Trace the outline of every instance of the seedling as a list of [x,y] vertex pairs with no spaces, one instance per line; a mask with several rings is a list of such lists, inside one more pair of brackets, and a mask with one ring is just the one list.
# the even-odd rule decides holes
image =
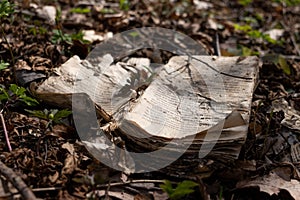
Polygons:
[[243,6],[246,6],[252,3],[252,0],[238,0],[238,3]]
[[164,184],[161,184],[160,187],[164,191],[166,192],[171,200],[176,200],[181,199],[185,196],[194,192],[194,187],[198,186],[198,184],[192,181],[186,180],[180,183],[179,182],[175,189],[174,187],[173,189],[172,183],[168,180],[165,180]]
[[71,36],[68,34],[63,33],[62,29],[61,18],[62,13],[60,8],[59,6],[56,10],[55,22],[57,27],[59,28],[55,29],[52,31],[53,35],[51,39],[52,43],[58,44],[62,42],[71,43]]
[[11,84],[8,91],[4,88],[0,88],[0,101],[5,103],[6,106],[11,105],[13,105],[18,102],[22,102],[29,106],[35,106],[39,104],[37,100],[28,96],[27,97],[26,90],[24,87],[17,86],[16,84]]
[[[51,39],[51,42],[55,44],[58,44],[64,42],[71,45],[72,44],[72,40],[78,40],[82,42],[83,43],[89,43],[89,41],[83,39],[84,34],[80,30],[78,33],[70,34],[65,33],[62,31],[61,16],[61,12],[60,8],[58,8],[56,14],[55,21],[58,28],[59,29],[55,29],[52,31],[53,35]],[[76,11],[78,11],[77,9]]]
[[261,54],[257,51],[255,51],[247,47],[242,45],[238,45],[238,50],[239,48],[240,54],[238,55],[243,56],[255,56],[253,55],[258,56]]
[[86,14],[91,12],[91,9],[87,8],[72,8],[71,11],[73,13],[82,14]]
[[43,27],[42,26],[41,22],[36,20],[35,22],[34,20],[34,24],[33,26],[29,26],[29,33],[34,34],[32,35],[37,36],[38,34],[41,35],[45,35],[47,33],[47,29]]
[[0,71],[6,69],[9,65],[9,63],[5,62],[2,60],[0,62]]
[[130,4],[128,0],[120,0],[119,3],[119,7],[121,10],[128,11],[130,7]]
[[0,18],[1,20],[6,17],[7,17],[14,12],[14,5],[12,4],[7,0],[3,0],[0,4]]
[[76,40],[81,41],[81,42],[86,44],[90,42],[88,41],[83,39],[84,34],[83,33],[82,31],[77,32],[79,33],[69,34],[63,33],[62,30],[56,29],[54,29],[52,39],[51,38],[52,43],[58,44],[62,42],[69,43],[67,44],[72,44],[72,40]]
[[64,118],[68,117],[72,112],[66,109],[60,110],[56,109],[52,109],[48,110],[49,109],[44,109],[43,111],[39,110],[25,110],[33,116],[43,119],[50,120],[48,124],[52,124],[52,122],[53,122],[57,124],[62,122],[60,121]]
[[256,39],[260,38],[269,43],[274,44],[281,44],[281,41],[278,41],[271,38],[269,34],[265,34],[260,31],[252,29],[253,28],[249,25],[244,25],[234,24],[235,31],[236,30],[237,30],[241,31],[245,33],[250,37],[254,39]]
[[70,35],[68,34],[63,33],[62,30],[58,29],[55,29],[52,31],[53,35],[51,39],[52,43],[57,44],[61,43],[62,42],[71,43],[72,39]]

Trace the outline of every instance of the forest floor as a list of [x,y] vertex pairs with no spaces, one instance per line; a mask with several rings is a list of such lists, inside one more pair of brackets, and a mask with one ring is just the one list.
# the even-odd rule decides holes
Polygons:
[[[300,183],[300,50],[300,0],[276,0],[264,1],[260,0],[216,1],[182,0],[177,1],[153,0],[116,1],[94,0],[54,0],[15,0],[13,12],[1,2],[0,17],[2,30],[0,40],[0,109],[4,118],[0,124],[0,161],[17,173],[32,190],[36,197],[43,199],[151,199],[159,200],[166,199],[299,199]],[[185,177],[171,177],[149,173],[128,175],[111,169],[93,158],[80,142],[69,111],[40,102],[29,93],[29,82],[42,80],[54,73],[55,69],[75,54],[84,59],[95,46],[110,36],[130,29],[150,26],[166,28],[183,33],[202,44],[209,55],[217,55],[218,50],[221,56],[258,56],[262,63],[259,73],[259,81],[253,95],[250,124],[246,142],[243,146],[238,159],[227,166],[214,171],[208,176],[195,175],[196,186],[184,184]],[[0,199],[21,198],[20,193],[2,176],[0,168]],[[83,36],[86,30],[95,30],[96,41],[88,41]],[[174,184],[168,187],[164,179],[168,179]],[[168,195],[162,188],[162,184],[169,189]],[[183,183],[183,189],[175,186]],[[182,197],[175,192],[186,194]],[[28,75],[25,79],[24,73]]]

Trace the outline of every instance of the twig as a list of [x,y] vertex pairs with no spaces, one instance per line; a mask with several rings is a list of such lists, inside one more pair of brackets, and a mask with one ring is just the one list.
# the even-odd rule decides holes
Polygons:
[[102,184],[97,186],[96,188],[99,188],[97,189],[102,188],[111,187],[122,186],[131,184],[140,183],[161,183],[161,184],[165,182],[162,180],[130,180],[132,181],[120,182],[106,184]]
[[15,172],[0,161],[0,173],[3,174],[4,177],[13,184],[16,189],[21,193],[22,197],[26,200],[36,200],[36,198],[32,191],[30,190],[21,178],[22,177],[17,176]]
[[7,145],[10,152],[12,151],[12,147],[11,147],[7,131],[4,118],[1,110],[0,115],[0,116],[4,132]]
[[[63,188],[61,187],[50,187],[48,188],[34,188],[30,190],[33,190],[31,191],[35,193],[42,192],[48,192],[60,190]],[[7,193],[3,195],[0,196],[0,199],[5,198],[12,197],[19,194],[19,192],[10,192],[12,193]]]
[[215,53],[217,56],[221,56],[221,52],[220,48],[219,37],[218,33],[216,31],[215,38]]

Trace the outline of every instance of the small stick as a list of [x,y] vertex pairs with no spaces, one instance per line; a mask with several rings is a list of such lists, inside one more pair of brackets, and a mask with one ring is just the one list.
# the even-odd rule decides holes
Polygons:
[[104,184],[96,186],[97,189],[101,188],[112,187],[121,186],[137,183],[161,183],[161,184],[165,182],[162,180],[130,180],[132,181],[120,182],[112,183],[108,184]]
[[25,200],[36,200],[36,198],[32,191],[30,190],[21,178],[17,175],[16,174],[13,170],[8,167],[3,163],[0,160],[0,173],[3,174],[4,177],[13,184],[15,188],[19,191]]
[[221,56],[221,52],[220,48],[219,37],[218,33],[216,31],[215,38],[215,53],[217,56]]
[[12,147],[11,147],[7,131],[4,118],[1,110],[0,115],[0,116],[4,132],[7,145],[10,152],[12,151]]

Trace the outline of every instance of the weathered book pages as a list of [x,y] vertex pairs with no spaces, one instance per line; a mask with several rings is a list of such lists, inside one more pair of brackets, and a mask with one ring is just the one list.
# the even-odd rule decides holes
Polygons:
[[[135,152],[156,151],[164,147],[165,152],[173,152],[175,157],[184,152],[190,159],[195,160],[206,156],[224,161],[237,158],[242,145],[246,137],[249,119],[252,96],[258,73],[259,61],[258,57],[227,57],[195,56],[191,58],[184,56],[172,57],[166,65],[156,66],[151,65],[149,59],[143,58],[131,58],[125,63],[120,62],[113,64],[113,58],[108,55],[98,59],[98,66],[93,65],[87,60],[81,61],[76,55],[58,69],[55,76],[50,77],[34,90],[35,95],[47,102],[58,105],[71,106],[71,94],[78,93],[86,93],[96,105],[103,118],[114,123],[128,142],[125,147]],[[150,164],[141,162],[135,165],[142,167]],[[158,163],[167,158],[157,158]],[[168,154],[153,155],[159,156]]]

